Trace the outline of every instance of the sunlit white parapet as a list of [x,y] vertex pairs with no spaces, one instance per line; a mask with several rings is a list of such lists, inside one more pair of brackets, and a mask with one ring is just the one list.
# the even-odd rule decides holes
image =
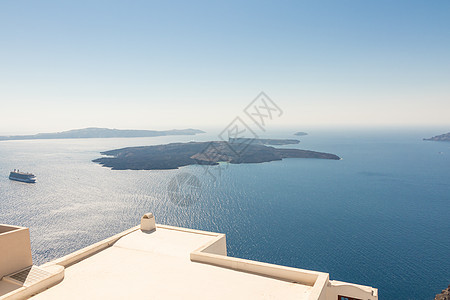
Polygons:
[[[378,300],[377,289],[371,287],[329,280],[329,274],[236,258],[227,256],[226,237],[222,234],[156,224],[153,214],[145,214],[141,220],[141,225],[133,228],[100,242],[38,267],[32,266],[31,255],[17,259],[16,269],[8,269],[0,282],[0,299],[21,299],[33,296],[32,299],[256,299],[363,300]],[[29,253],[29,234],[26,228],[21,228],[16,232],[26,232],[15,237],[24,241],[16,243],[15,247],[24,246]],[[0,232],[0,257],[12,254],[2,242]]]
[[0,224],[0,299],[25,299],[54,285],[61,281],[64,276],[64,267],[57,265],[51,265],[43,267],[33,266],[31,252],[29,229],[24,227],[5,225]]

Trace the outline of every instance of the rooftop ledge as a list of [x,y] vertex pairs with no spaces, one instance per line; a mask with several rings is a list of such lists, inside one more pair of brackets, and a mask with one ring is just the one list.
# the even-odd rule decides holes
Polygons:
[[[31,297],[35,299],[127,299],[142,298],[165,299],[250,299],[371,300],[378,300],[378,292],[375,288],[337,281],[330,281],[328,273],[318,272],[241,259],[227,256],[226,247],[226,236],[222,234],[156,224],[154,216],[150,213],[143,216],[140,225],[63,257],[40,266],[32,266],[31,255],[17,258],[18,263],[15,270],[8,269],[2,274],[0,269],[0,299],[22,299]],[[29,251],[29,233],[27,228],[0,225],[0,266],[4,266],[1,259],[11,246],[4,244],[3,236],[17,232],[23,232],[12,239],[22,240],[13,247],[19,248],[23,246]],[[2,226],[11,228],[4,231]]]

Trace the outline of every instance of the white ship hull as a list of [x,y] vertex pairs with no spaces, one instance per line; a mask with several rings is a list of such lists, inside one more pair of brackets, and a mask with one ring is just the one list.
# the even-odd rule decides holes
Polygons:
[[20,176],[16,176],[15,176],[12,171],[8,179],[12,180],[27,183],[35,183],[36,181],[36,177],[34,175],[30,174],[25,174],[29,176],[21,176],[19,175],[23,175],[21,174],[18,175]]

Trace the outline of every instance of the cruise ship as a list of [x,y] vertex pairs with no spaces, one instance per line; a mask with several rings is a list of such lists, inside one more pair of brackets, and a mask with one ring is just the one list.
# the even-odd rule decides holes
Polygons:
[[17,181],[19,181],[27,183],[34,183],[36,182],[36,178],[34,174],[21,172],[19,170],[15,170],[10,172],[9,179]]

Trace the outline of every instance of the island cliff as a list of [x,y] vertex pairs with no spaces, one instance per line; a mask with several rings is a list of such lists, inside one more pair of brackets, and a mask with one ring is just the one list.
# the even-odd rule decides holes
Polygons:
[[435,300],[450,300],[450,286],[449,284],[448,288],[443,290],[442,293],[435,296]]
[[101,154],[109,156],[96,159],[92,161],[115,170],[150,170],[173,169],[189,165],[216,165],[220,162],[228,162],[233,164],[250,163],[259,163],[280,160],[284,158],[312,158],[338,160],[341,158],[333,154],[297,149],[279,149],[267,146],[257,144],[241,145],[237,145],[222,141],[215,141],[213,142],[203,142],[175,143],[163,145],[125,148],[102,152]]
[[422,140],[429,141],[443,141],[450,142],[450,132],[445,134],[444,134],[432,137],[433,138],[425,138]]

